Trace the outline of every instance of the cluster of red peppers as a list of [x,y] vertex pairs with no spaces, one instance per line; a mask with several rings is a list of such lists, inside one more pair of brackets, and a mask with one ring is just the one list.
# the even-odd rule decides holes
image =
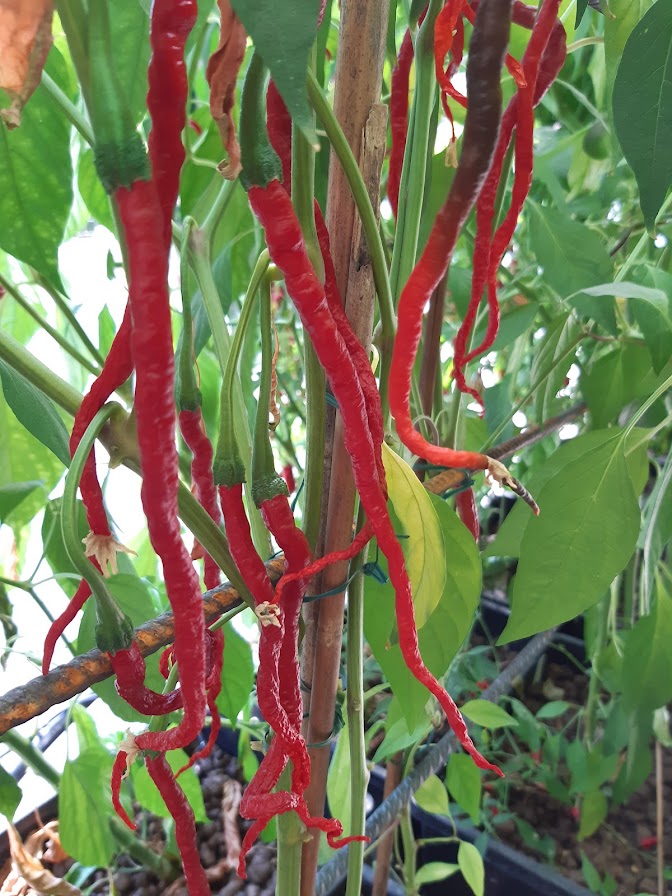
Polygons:
[[[315,560],[290,508],[286,481],[276,472],[269,434],[273,357],[271,281],[262,268],[258,290],[262,366],[249,493],[285,559],[285,575],[275,587],[253,542],[243,497],[246,475],[233,430],[230,376],[223,386],[219,441],[214,452],[202,421],[200,395],[192,368],[191,319],[187,289],[183,290],[184,325],[176,415],[174,392],[174,356],[167,280],[172,220],[184,155],[182,140],[188,92],[184,47],[197,15],[196,0],[153,0],[148,105],[151,121],[148,156],[116,88],[105,2],[90,4],[91,108],[97,170],[118,207],[129,272],[128,306],[102,371],[81,404],[70,439],[73,455],[101,406],[135,372],[134,414],[143,480],[141,494],[151,542],[162,564],[166,588],[175,619],[175,643],[160,662],[165,678],[177,663],[180,686],[161,695],[145,687],[145,660],[134,638],[122,631],[109,649],[119,694],[141,714],[160,717],[182,709],[180,723],[166,731],[158,726],[122,742],[112,776],[113,802],[120,815],[133,827],[120,801],[121,780],[131,762],[141,753],[176,822],[176,834],[191,895],[211,892],[196,849],[193,813],[165,757],[166,750],[187,747],[200,733],[208,707],[213,723],[206,751],[210,749],[221,724],[216,704],[224,655],[223,632],[206,630],[198,574],[183,541],[177,513],[178,463],[175,441],[176,421],[192,456],[193,493],[217,525],[224,526],[232,557],[252,597],[261,628],[257,688],[259,707],[273,734],[270,745],[241,802],[241,814],[253,821],[244,839],[238,872],[244,877],[246,853],[267,822],[280,813],[295,811],[307,827],[322,829],[333,847],[348,841],[338,820],[309,816],[304,794],[310,779],[310,760],[301,730],[302,708],[297,651],[302,603],[309,580],[332,561],[354,557],[373,536],[385,557],[395,594],[399,642],[407,666],[438,700],[459,740],[480,768],[502,773],[479,753],[453,700],[425,666],[419,653],[412,592],[400,543],[389,515],[382,447],[385,432],[380,397],[367,354],[350,327],[339,292],[323,212],[315,203],[315,225],[324,267],[324,283],[313,269],[290,195],[292,129],[289,114],[258,53],[254,52],[246,76],[240,116],[241,181],[266,238],[268,253],[302,321],[342,415],[354,479],[367,521],[347,550]],[[565,35],[557,16],[560,0],[542,0],[538,11],[515,0],[447,0],[435,23],[435,67],[444,109],[452,123],[449,98],[468,107],[460,158],[449,193],[436,218],[425,247],[401,294],[388,397],[399,437],[411,451],[433,464],[485,471],[539,508],[500,463],[484,455],[429,445],[413,427],[410,410],[411,375],[419,344],[424,306],[447,269],[461,229],[475,205],[477,230],[471,303],[456,340],[453,372],[458,388],[479,397],[465,382],[464,366],[492,345],[498,328],[497,271],[531,183],[534,110],[565,61]],[[396,215],[406,138],[413,41],[410,30],[404,37],[392,79],[388,198]],[[102,575],[116,571],[116,551],[124,549],[112,536],[92,454],[79,483],[90,529],[85,552]],[[494,233],[495,202],[506,154],[515,133],[515,175],[510,208]],[[45,643],[43,671],[49,670],[55,642],[92,592],[83,580],[64,614],[54,623]],[[507,56],[511,20],[532,30],[521,64]],[[481,345],[469,350],[469,338],[485,288],[489,311],[487,333]],[[473,25],[467,64],[467,93],[464,97],[451,84],[464,52],[465,19]],[[458,495],[458,510],[476,539],[479,527],[472,490]],[[501,69],[507,64],[517,91],[502,116]],[[211,557],[203,553],[205,588],[220,584],[220,571]],[[289,761],[293,770],[288,790],[274,790]]]

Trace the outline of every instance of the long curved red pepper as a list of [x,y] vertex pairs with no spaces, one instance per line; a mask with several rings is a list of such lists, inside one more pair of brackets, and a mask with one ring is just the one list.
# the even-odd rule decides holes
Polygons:
[[137,181],[130,190],[119,189],[117,195],[120,216],[129,247],[129,298],[133,319],[132,347],[136,368],[136,389],[135,400],[138,439],[143,477],[141,495],[151,542],[162,562],[167,592],[175,615],[175,657],[180,669],[180,681],[184,702],[184,717],[178,726],[165,732],[146,732],[138,737],[138,748],[162,751],[185,746],[195,738],[201,729],[205,713],[205,658],[202,647],[205,642],[205,626],[199,581],[182,540],[177,510],[178,467],[175,446],[175,417],[173,399],[173,348],[167,283],[168,255],[165,243],[162,212],[154,183]]
[[407,29],[401,44],[396,64],[393,69],[391,78],[390,111],[391,149],[389,160],[387,187],[387,194],[395,219],[398,215],[399,192],[407,137],[410,75],[414,57],[414,50],[411,32]]
[[67,627],[76,617],[92,593],[89,583],[82,579],[74,595],[63,612],[52,622],[45,638],[42,663],[42,674],[46,675],[49,671],[56,643]]
[[197,843],[194,814],[184,793],[177,781],[164,755],[161,754],[155,757],[147,757],[145,761],[147,770],[160,792],[175,823],[175,835],[181,858],[189,896],[211,896],[211,889],[201,862]]
[[[260,647],[260,663],[257,678],[257,697],[262,714],[293,763],[293,789],[302,793],[307,785],[310,775],[310,763],[305,742],[298,727],[293,724],[281,699],[279,669],[284,629],[284,613],[275,623],[262,624]],[[242,500],[242,483],[231,487],[220,486],[219,491],[231,555],[255,601],[256,607],[275,606],[274,590],[265,567],[253,544],[248,520]]]
[[437,215],[424,251],[402,291],[398,309],[398,328],[394,344],[389,383],[390,408],[401,440],[411,451],[435,464],[472,469],[490,469],[492,464],[485,455],[440,447],[429,444],[414,427],[410,412],[410,380],[422,331],[423,309],[431,294],[446,271],[460,231],[477,197],[488,171],[496,144],[501,114],[501,69],[508,42],[511,5],[512,1],[493,3],[483,0],[480,6],[467,64],[467,82],[470,107],[466,120],[461,157],[447,199]]
[[[200,408],[193,410],[181,410],[178,417],[181,434],[192,453],[191,472],[197,499],[217,525],[221,525],[222,517],[216,488],[214,484],[212,469],[213,455],[212,445],[206,433]],[[220,585],[221,579],[219,567],[206,551],[204,557],[204,580],[206,589],[210,590]]]
[[111,656],[112,666],[116,676],[115,687],[119,695],[135,710],[145,715],[160,715],[167,714],[183,707],[183,696],[180,690],[175,690],[167,694],[160,694],[148,688],[144,684],[146,668],[145,660],[140,651],[137,641],[134,641],[129,649],[119,651]]
[[[468,387],[464,375],[464,368],[467,363],[488,350],[493,343],[499,328],[499,307],[496,291],[496,273],[518,217],[528,191],[531,177],[533,116],[528,103],[537,106],[564,64],[566,49],[566,37],[562,24],[557,18],[557,3],[545,5],[543,19],[541,13],[537,21],[537,9],[516,1],[513,11],[513,22],[528,28],[538,27],[537,35],[531,37],[522,63],[529,86],[519,91],[527,106],[523,127],[516,137],[516,177],[514,181],[515,205],[513,198],[507,219],[493,241],[492,230],[496,200],[503,164],[519,115],[521,100],[518,94],[513,97],[503,115],[499,138],[492,164],[478,199],[476,213],[476,231],[471,300],[466,314],[455,340],[454,349],[454,376],[459,390],[474,395],[480,403],[480,396]],[[466,352],[467,344],[486,284],[488,288],[488,324],[485,336],[481,344]],[[519,140],[521,144],[520,157],[518,153]]]
[[480,534],[480,526],[474,492],[472,487],[459,492],[456,496],[456,507],[459,517],[470,532],[478,545]]
[[295,305],[326,374],[344,420],[346,448],[352,460],[353,473],[364,509],[372,523],[380,547],[388,560],[390,577],[394,588],[401,650],[408,667],[439,701],[460,741],[479,766],[501,772],[481,756],[469,736],[462,717],[453,701],[425,666],[419,654],[411,587],[405,567],[404,557],[389,516],[385,497],[376,469],[374,448],[366,416],[365,404],[352,360],[329,312],[323,286],[317,278],[307,254],[300,227],[288,196],[279,181],[273,179],[267,187],[251,186],[248,192],[250,204],[266,233],[266,240],[271,258],[284,274],[287,290]]

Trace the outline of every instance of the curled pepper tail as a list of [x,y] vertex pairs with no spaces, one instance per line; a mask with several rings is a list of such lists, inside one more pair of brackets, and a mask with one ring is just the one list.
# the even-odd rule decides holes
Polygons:
[[138,827],[130,818],[121,803],[120,796],[121,783],[126,773],[129,754],[122,750],[117,753],[113,766],[111,777],[112,803],[117,814],[121,819],[131,830],[135,831]]

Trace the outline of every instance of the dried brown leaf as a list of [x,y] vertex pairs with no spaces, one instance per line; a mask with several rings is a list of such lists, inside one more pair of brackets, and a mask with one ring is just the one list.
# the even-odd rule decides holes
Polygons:
[[228,0],[218,0],[221,19],[221,28],[219,46],[208,61],[206,75],[210,88],[210,107],[211,113],[219,129],[228,159],[220,164],[219,169],[226,179],[235,179],[241,171],[240,150],[231,113],[234,104],[237,75],[244,57],[246,44],[246,33],[241,23],[235,14]]
[[12,101],[8,109],[0,109],[0,115],[11,130],[20,124],[21,111],[39,83],[49,50],[53,41],[52,34],[53,0],[0,0],[0,88],[6,91]]
[[[2,893],[21,894],[29,892],[28,887],[45,896],[81,896],[81,890],[73,886],[65,880],[56,877],[44,867],[39,859],[28,851],[27,846],[23,844],[16,828],[10,825],[8,832],[10,844],[10,851],[15,879],[13,883],[15,890],[5,890],[4,883]],[[31,848],[40,848],[40,836],[32,835],[31,839]],[[36,834],[41,836],[44,829]]]

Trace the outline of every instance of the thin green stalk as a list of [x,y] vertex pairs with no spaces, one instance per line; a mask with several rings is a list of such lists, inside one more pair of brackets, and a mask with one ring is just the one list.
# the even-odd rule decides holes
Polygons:
[[33,270],[33,274],[37,283],[48,293],[56,305],[80,339],[93,358],[95,362],[102,366],[105,360],[102,354],[90,339],[70,307],[63,295],[56,289],[38,272]]
[[169,880],[176,877],[176,866],[163,856],[159,855],[144,842],[135,836],[120,819],[113,815],[108,819],[110,828],[115,838],[125,852],[143,867],[153,872],[162,880]]
[[101,650],[113,651],[129,647],[133,628],[129,618],[124,614],[109,590],[103,577],[96,567],[85,556],[78,531],[76,495],[84,468],[97,437],[104,426],[113,416],[124,411],[115,403],[110,403],[99,410],[84,434],[73,457],[66,477],[62,501],[62,513],[61,517],[63,541],[68,555],[77,572],[89,583],[96,605],[97,620],[96,631],[96,642]]
[[90,98],[90,77],[88,51],[87,17],[82,0],[57,0],[56,7],[62,26],[66,36],[71,58],[75,69],[84,101],[88,109]]
[[42,85],[59,107],[64,116],[72,124],[89,146],[92,146],[94,142],[94,136],[91,127],[86,119],[46,71],[43,70],[41,78]]
[[[295,812],[286,812],[278,816],[276,820],[277,830],[277,871],[276,896],[296,896],[300,893],[301,871],[301,850],[304,842],[305,828]],[[281,775],[276,789],[280,791],[289,789],[291,785],[291,764],[290,762]]]
[[435,20],[443,4],[440,0],[431,0],[424,22],[419,29],[415,43],[415,87],[401,177],[399,197],[399,208],[390,276],[392,291],[396,303],[416,261],[421,214],[424,199],[431,117],[434,104],[436,89],[433,46]]
[[640,407],[633,415],[625,428],[622,439],[626,439],[638,422],[655,402],[672,387],[672,375],[664,381]]
[[99,375],[100,369],[79,352],[64,335],[54,328],[48,322],[33,306],[10,281],[0,274],[0,283],[19,305],[66,353],[95,376]]
[[200,231],[204,233],[209,244],[209,249],[212,250],[212,245],[219,225],[224,215],[233,196],[238,183],[237,179],[233,181],[223,180],[220,177],[221,185],[213,203],[211,204]]
[[213,632],[223,627],[234,618],[242,613],[247,608],[247,604],[241,604],[225,613],[208,627]]
[[[347,712],[349,743],[351,808],[349,832],[354,835],[364,834],[366,817],[366,798],[369,775],[366,760],[366,745],[364,727],[363,646],[364,577],[361,571],[367,559],[368,546],[358,556],[353,563],[353,572],[358,572],[348,588],[347,645],[346,667],[347,671]],[[348,873],[346,889],[346,896],[357,896],[361,893],[362,871],[365,842],[354,841],[350,846],[348,857]],[[357,527],[359,531],[364,521],[364,514],[360,508]]]
[[[231,351],[232,341],[225,321],[217,288],[212,275],[208,239],[201,229],[195,228],[191,234],[188,247],[191,265],[200,289],[210,325],[215,351],[223,378],[225,377],[228,357]],[[245,466],[246,474],[250,482],[250,465],[252,440],[246,408],[238,375],[234,379],[234,404],[236,437]],[[248,502],[248,511],[254,545],[262,557],[268,556],[271,550],[269,536],[260,514],[252,502]],[[264,271],[261,271],[254,289],[255,293]]]
[[[651,234],[645,230],[633,250],[625,261],[623,265],[617,273],[613,282],[622,282],[626,277],[633,265],[638,262],[640,257],[644,252],[652,238]],[[672,207],[672,193],[670,193],[658,212],[657,219],[662,218]]]
[[407,802],[401,810],[399,820],[399,826],[402,842],[404,855],[403,864],[403,872],[405,889],[408,896],[414,896],[417,892],[417,887],[415,882],[416,868],[416,845],[413,830],[409,804]]
[[[324,466],[326,418],[326,377],[308,337],[304,332],[304,361],[306,384],[306,461],[304,475],[303,514],[302,526],[311,548],[315,549],[319,534]],[[315,226],[314,191],[315,151],[297,127],[292,127],[292,200],[303,235],[309,257],[319,279],[324,281],[324,266]],[[314,67],[314,48],[312,54],[311,78]]]
[[[590,751],[595,744],[595,733],[597,713],[599,702],[600,683],[593,664],[589,680],[589,686],[585,710],[584,735],[586,745]],[[595,609],[597,617],[597,624],[591,659],[598,657],[606,644],[607,630],[607,624],[611,601],[615,594],[617,600],[620,577],[617,577],[611,585],[611,593],[604,596]]]
[[82,395],[72,386],[55,374],[22,345],[0,328],[0,358],[7,363],[65,411],[73,416],[77,413],[82,401]]
[[378,298],[382,334],[381,347],[382,359],[380,381],[381,400],[383,404],[384,418],[387,418],[387,384],[396,327],[396,320],[385,251],[376,216],[356,160],[339,124],[316,79],[309,73],[308,80],[309,99],[321,126],[325,131],[347,178],[360,217],[370,256],[376,291]]
[[29,740],[15,730],[10,730],[1,737],[0,741],[10,748],[33,771],[45,780],[58,792],[60,784],[60,774],[44,757],[41,751]]

